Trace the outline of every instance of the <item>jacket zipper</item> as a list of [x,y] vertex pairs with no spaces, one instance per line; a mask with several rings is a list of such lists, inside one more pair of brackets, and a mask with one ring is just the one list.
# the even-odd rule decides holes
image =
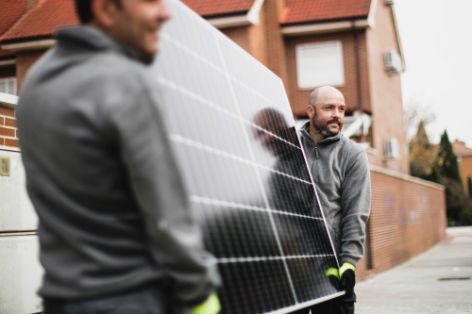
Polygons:
[[315,159],[319,159],[319,150],[318,146],[315,146],[313,150],[314,150]]

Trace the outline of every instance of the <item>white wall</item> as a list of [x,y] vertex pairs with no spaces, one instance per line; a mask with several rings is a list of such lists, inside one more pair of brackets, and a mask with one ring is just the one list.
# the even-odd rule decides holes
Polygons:
[[35,294],[39,286],[43,272],[38,259],[38,243],[36,233],[37,218],[25,190],[25,180],[24,171],[21,161],[21,157],[19,152],[0,149],[0,157],[8,158],[10,163],[10,174],[6,176],[0,176],[0,314],[27,314],[40,312],[42,307],[40,298]]

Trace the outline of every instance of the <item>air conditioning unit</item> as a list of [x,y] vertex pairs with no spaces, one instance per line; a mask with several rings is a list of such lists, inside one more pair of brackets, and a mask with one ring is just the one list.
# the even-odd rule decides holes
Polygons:
[[384,0],[384,4],[388,6],[389,5],[393,5],[394,4],[394,0]]
[[400,156],[399,151],[398,142],[396,138],[391,138],[387,140],[384,145],[384,159],[399,159]]
[[384,56],[384,63],[385,69],[387,72],[391,72],[400,73],[402,70],[402,62],[400,57],[396,50],[392,49],[390,49]]

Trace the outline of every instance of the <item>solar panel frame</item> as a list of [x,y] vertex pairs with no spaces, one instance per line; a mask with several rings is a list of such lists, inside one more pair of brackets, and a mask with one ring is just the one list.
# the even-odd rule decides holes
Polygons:
[[[160,104],[167,118],[170,139],[188,190],[192,209],[203,230],[206,248],[213,253],[223,279],[223,286],[219,291],[224,313],[289,313],[343,294],[324,277],[325,267],[339,264],[312,177],[308,169],[306,156],[294,128],[295,124],[282,81],[260,63],[179,1],[167,0],[174,18],[161,31],[161,50],[152,70],[155,74],[157,93],[161,99]],[[266,108],[274,110],[288,124],[284,128],[273,130],[273,121]],[[269,139],[267,143],[260,141],[262,137]],[[278,196],[295,195],[291,198]]]

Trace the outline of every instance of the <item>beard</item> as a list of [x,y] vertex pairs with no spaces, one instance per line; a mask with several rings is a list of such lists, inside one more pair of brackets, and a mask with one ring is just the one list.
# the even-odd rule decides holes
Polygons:
[[[343,125],[342,121],[338,118],[333,119],[328,121],[321,121],[320,119],[319,121],[315,110],[315,113],[313,117],[310,122],[313,126],[323,137],[324,138],[334,136],[338,134],[341,130],[343,126]],[[329,129],[329,125],[333,123],[335,123],[339,126],[337,131],[332,131]]]

